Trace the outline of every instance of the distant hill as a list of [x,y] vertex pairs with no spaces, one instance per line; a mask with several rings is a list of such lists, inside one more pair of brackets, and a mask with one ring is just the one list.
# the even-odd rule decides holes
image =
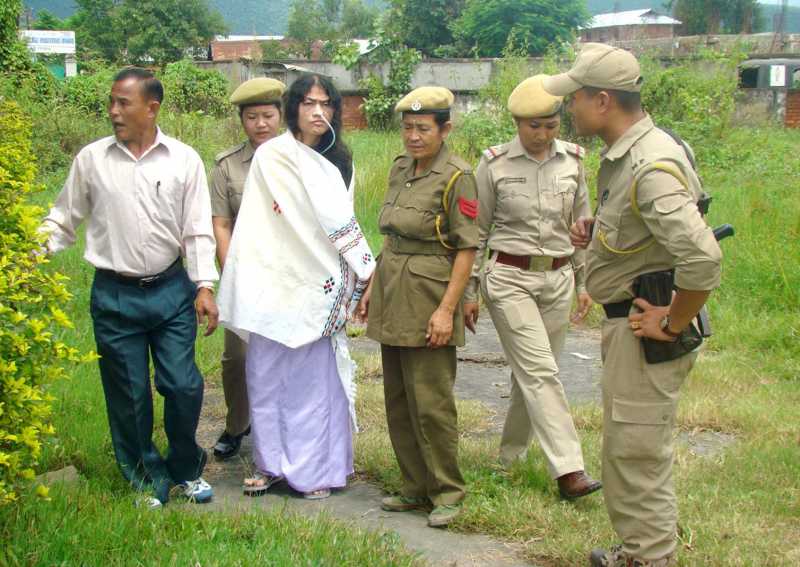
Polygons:
[[[286,28],[291,0],[209,0],[211,5],[217,9],[224,17],[232,34],[284,35]],[[615,11],[615,4],[619,11],[649,8],[664,12],[664,0],[587,0],[587,6],[590,13],[595,14]],[[66,17],[73,13],[76,8],[74,0],[25,0],[24,4],[33,11],[34,17],[37,10],[47,9],[59,17]],[[800,0],[791,0],[784,31],[790,33],[800,33]],[[765,31],[773,31],[774,16],[780,12],[780,5],[762,3],[762,11],[764,15]],[[382,0],[367,0],[369,4],[380,4]]]

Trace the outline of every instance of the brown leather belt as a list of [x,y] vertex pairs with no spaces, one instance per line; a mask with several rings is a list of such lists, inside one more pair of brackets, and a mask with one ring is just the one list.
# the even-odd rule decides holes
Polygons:
[[568,263],[570,259],[569,257],[554,258],[546,256],[519,256],[510,254],[503,252],[498,252],[496,261],[500,263],[516,267],[523,270],[530,271],[541,271],[556,270],[562,267]]

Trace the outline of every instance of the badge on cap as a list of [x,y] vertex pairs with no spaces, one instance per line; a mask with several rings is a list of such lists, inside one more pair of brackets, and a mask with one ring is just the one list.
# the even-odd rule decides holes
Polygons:
[[420,101],[419,100],[415,100],[412,104],[411,106],[411,110],[415,112],[417,112],[422,109],[422,105]]

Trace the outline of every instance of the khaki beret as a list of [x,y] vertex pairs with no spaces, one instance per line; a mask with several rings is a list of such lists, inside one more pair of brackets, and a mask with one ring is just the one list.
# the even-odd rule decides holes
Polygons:
[[451,91],[443,87],[429,86],[425,86],[413,90],[400,100],[395,107],[395,111],[399,113],[414,113],[421,114],[445,111],[449,111],[454,101],[454,96]]
[[543,81],[543,88],[552,95],[563,96],[568,95],[584,87],[590,87],[631,92],[637,92],[641,91],[642,79],[639,65],[634,55],[623,49],[600,43],[587,43],[583,46],[572,67],[568,72],[552,76]]
[[264,77],[249,79],[237,87],[232,94],[230,98],[231,103],[238,106],[258,104],[268,104],[278,102],[286,89],[286,85],[282,82],[275,79]]
[[551,116],[557,113],[561,106],[564,97],[554,96],[548,93],[542,88],[542,81],[547,75],[539,74],[526,79],[514,88],[508,100],[508,109],[515,118],[537,118]]

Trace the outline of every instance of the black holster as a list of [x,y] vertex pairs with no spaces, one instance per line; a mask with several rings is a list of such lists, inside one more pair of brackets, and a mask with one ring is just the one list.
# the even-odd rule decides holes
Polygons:
[[[675,341],[669,342],[656,340],[642,337],[642,342],[646,361],[650,364],[660,363],[676,359],[697,349],[704,340],[693,323],[685,329]],[[671,304],[674,285],[674,275],[672,271],[660,271],[640,275],[635,281],[633,290],[636,296],[642,298],[652,305],[657,306],[667,306]]]

